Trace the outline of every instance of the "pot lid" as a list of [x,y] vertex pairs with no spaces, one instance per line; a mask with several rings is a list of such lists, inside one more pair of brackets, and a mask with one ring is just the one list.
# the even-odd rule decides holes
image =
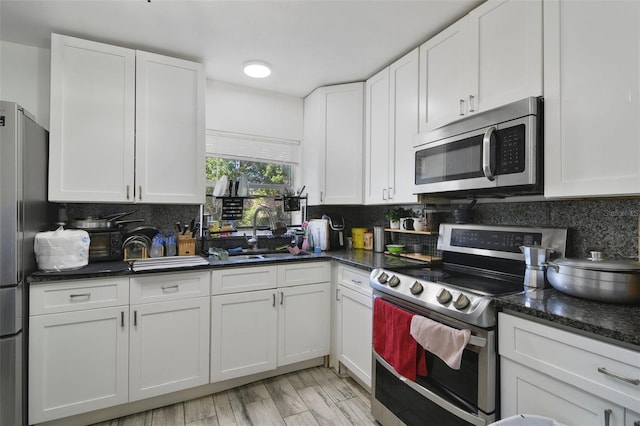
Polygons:
[[581,259],[577,258],[558,258],[548,263],[557,265],[587,270],[617,272],[640,272],[640,263],[636,261],[621,259],[600,259],[596,258]]

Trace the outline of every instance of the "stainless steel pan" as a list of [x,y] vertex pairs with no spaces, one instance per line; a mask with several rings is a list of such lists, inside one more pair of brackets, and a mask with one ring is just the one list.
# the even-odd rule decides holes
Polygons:
[[135,212],[132,211],[128,212],[119,213],[99,218],[88,217],[85,219],[70,220],[66,227],[70,228],[88,230],[109,230],[119,228],[122,224],[144,222],[144,219],[117,220]]
[[640,304],[640,263],[626,260],[605,260],[599,256],[592,256],[592,259],[579,259],[561,258],[548,262],[547,271],[547,278],[550,284],[558,290],[570,295],[603,302],[623,304]]

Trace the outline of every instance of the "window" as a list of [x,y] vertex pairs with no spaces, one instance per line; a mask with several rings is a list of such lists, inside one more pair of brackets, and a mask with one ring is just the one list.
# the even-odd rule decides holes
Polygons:
[[[253,216],[258,206],[265,205],[273,211],[276,221],[282,221],[288,224],[300,224],[302,215],[298,212],[285,212],[283,201],[274,199],[290,188],[295,188],[294,181],[299,145],[296,141],[283,141],[252,137],[241,135],[216,132],[207,132],[207,154],[206,163],[207,195],[203,213],[214,220],[221,220],[222,212],[222,201],[211,196],[216,183],[222,176],[226,176],[229,182],[236,182],[243,174],[247,177],[249,194],[252,198],[243,199],[243,218],[235,221],[235,227],[252,227]],[[267,214],[260,214],[256,221],[258,226],[269,226]]]

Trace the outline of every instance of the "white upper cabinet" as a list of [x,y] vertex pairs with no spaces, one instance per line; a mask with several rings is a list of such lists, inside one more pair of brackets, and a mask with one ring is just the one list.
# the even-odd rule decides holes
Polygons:
[[203,203],[205,194],[205,87],[204,68],[201,64],[145,52],[136,51],[136,201],[148,203]]
[[419,132],[425,132],[434,129],[463,115],[464,102],[467,96],[463,85],[469,80],[469,71],[473,66],[469,63],[471,56],[465,53],[469,46],[466,42],[466,18],[457,22],[420,46],[419,105]]
[[327,204],[363,204],[363,159],[364,83],[351,83],[333,86],[320,87],[304,99],[304,136],[302,144],[303,159],[302,176],[310,205]]
[[133,202],[134,180],[135,90],[135,50],[63,36],[52,34],[51,75],[49,201],[76,201]]
[[389,183],[389,176],[393,161],[393,151],[390,151],[389,141],[390,135],[390,124],[389,67],[381,71],[366,81],[365,130],[365,179],[364,198],[365,204],[379,204],[388,202],[389,194],[392,190]]
[[581,2],[563,1],[545,1],[544,7],[545,163],[545,197],[575,197],[633,195],[640,194],[640,36],[640,3],[600,1]]
[[80,39],[52,34],[51,75],[51,106],[49,184],[49,200],[64,202],[174,203],[197,204],[204,202],[205,184],[204,162],[205,140],[205,83],[204,68],[201,64]]
[[420,48],[420,81],[419,132],[427,132],[465,116],[527,97],[542,95],[542,0],[489,0],[471,12],[466,16],[425,43]]
[[413,139],[418,131],[418,78],[419,54],[417,48],[366,81],[365,129],[365,204],[404,203],[417,203],[417,196],[412,194],[413,182]]

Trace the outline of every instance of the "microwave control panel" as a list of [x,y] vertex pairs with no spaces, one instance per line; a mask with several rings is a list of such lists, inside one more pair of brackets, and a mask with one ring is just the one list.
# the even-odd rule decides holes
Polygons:
[[525,171],[525,125],[521,124],[516,126],[500,129],[496,131],[496,162],[497,160],[495,175],[503,175],[517,173],[521,173]]

